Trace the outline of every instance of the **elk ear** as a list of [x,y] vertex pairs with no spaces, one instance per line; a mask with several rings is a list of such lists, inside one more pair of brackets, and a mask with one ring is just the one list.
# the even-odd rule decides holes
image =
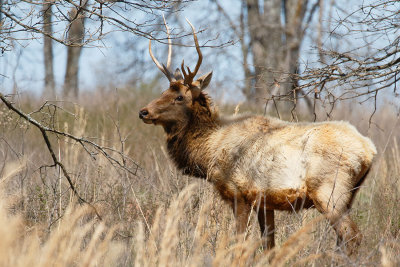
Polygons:
[[200,90],[204,90],[209,84],[211,80],[212,76],[212,71],[204,75],[197,79],[197,80],[199,83]]
[[174,73],[174,76],[176,80],[183,80],[183,77],[179,68],[177,68]]
[[199,78],[194,82],[192,84],[190,87],[191,92],[192,94],[192,98],[194,99],[198,98],[202,90],[204,90],[209,84],[211,80],[212,76],[212,71],[204,75]]

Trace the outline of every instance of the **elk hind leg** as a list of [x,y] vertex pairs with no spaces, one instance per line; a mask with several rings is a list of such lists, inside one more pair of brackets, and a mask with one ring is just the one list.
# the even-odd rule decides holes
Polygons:
[[361,242],[362,236],[356,225],[350,217],[349,214],[349,207],[353,197],[352,192],[339,183],[335,184],[325,184],[318,188],[317,197],[313,200],[316,207],[321,213],[325,214],[333,228],[334,228],[338,238],[337,243],[340,246],[344,246],[348,254],[353,254]]
[[275,246],[274,233],[275,224],[274,223],[274,210],[265,210],[262,206],[258,211],[258,220],[260,228],[263,248],[268,250],[273,248]]

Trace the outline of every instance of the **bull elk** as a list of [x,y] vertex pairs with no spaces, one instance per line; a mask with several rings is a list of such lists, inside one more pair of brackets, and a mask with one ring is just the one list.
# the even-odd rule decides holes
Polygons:
[[149,42],[149,52],[153,61],[169,80],[169,88],[159,97],[140,110],[139,117],[147,124],[162,125],[166,134],[168,151],[176,166],[185,174],[206,179],[212,183],[220,194],[232,207],[236,221],[237,232],[245,232],[249,215],[252,209],[256,210],[264,247],[271,249],[274,245],[274,210],[296,210],[313,207],[326,216],[335,230],[338,238],[351,251],[358,246],[361,240],[361,235],[355,223],[351,220],[349,213],[355,194],[369,171],[376,149],[371,140],[361,135],[354,126],[342,121],[311,123],[293,123],[266,116],[239,116],[228,119],[219,116],[217,112],[212,106],[210,97],[203,91],[211,81],[212,71],[194,80],[203,59],[194,26],[188,21],[193,31],[194,42],[198,55],[198,60],[193,72],[183,64],[172,75],[170,71],[171,57],[171,42],[168,27],[166,23],[169,45],[167,65],[160,64],[154,56]]

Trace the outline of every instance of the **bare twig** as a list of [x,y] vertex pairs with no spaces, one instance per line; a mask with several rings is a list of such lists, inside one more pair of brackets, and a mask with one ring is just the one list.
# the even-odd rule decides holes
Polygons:
[[[37,128],[41,133],[54,164],[49,167],[54,167],[58,166],[67,180],[70,187],[73,193],[77,198],[80,204],[84,203],[88,205],[93,209],[97,216],[101,219],[101,217],[94,206],[90,203],[80,196],[74,185],[72,179],[63,163],[58,159],[55,153],[49,138],[48,133],[52,133],[58,135],[66,137],[74,141],[78,142],[91,157],[95,160],[95,154],[89,150],[88,146],[92,147],[101,153],[109,162],[118,166],[123,169],[127,172],[135,176],[140,166],[121,152],[115,149],[101,146],[89,140],[82,137],[77,137],[71,134],[47,127],[43,125],[29,115],[25,113],[8,100],[4,95],[0,93],[0,98],[5,105],[11,110],[17,114],[18,116]],[[126,158],[133,162],[135,166],[134,171],[127,167],[126,162]],[[110,152],[116,153],[123,158],[122,162],[115,158],[110,155]]]

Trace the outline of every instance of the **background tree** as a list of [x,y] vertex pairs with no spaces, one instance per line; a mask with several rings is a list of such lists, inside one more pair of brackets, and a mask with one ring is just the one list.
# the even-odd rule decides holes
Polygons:
[[[51,71],[55,66],[51,67],[52,41],[67,47],[68,52],[63,91],[63,95],[78,95],[79,58],[82,52],[82,47],[104,47],[107,37],[115,33],[121,35],[127,33],[129,38],[140,37],[151,39],[157,39],[153,33],[156,27],[151,27],[158,22],[160,12],[172,13],[177,11],[173,9],[177,2],[182,3],[187,1],[152,1],[147,2],[132,0],[122,2],[108,1],[60,1],[44,0],[40,2],[32,2],[20,0],[2,2],[0,9],[1,16],[0,47],[3,52],[9,52],[35,45],[34,40],[44,40],[44,48],[43,52],[45,69],[44,81],[47,95],[47,91],[54,87],[54,74],[52,79]],[[8,76],[1,73],[4,79],[8,79]],[[37,63],[31,61],[30,65]]]
[[[243,1],[241,7],[239,18],[233,18],[230,11],[223,7],[222,1],[212,0],[221,14],[228,22],[240,44],[243,58],[243,70],[245,82],[242,90],[248,101],[263,106],[270,100],[278,95],[287,95],[297,84],[297,79],[292,75],[298,73],[299,65],[299,58],[301,50],[301,45],[307,30],[320,1],[311,4],[308,0],[271,0],[267,1],[253,0]],[[288,112],[292,105],[289,99],[281,97],[281,108]]]
[[[304,66],[304,71],[298,75],[299,85],[293,90],[304,91],[306,95],[313,96],[314,102],[314,118],[316,119],[319,106],[322,110],[321,115],[328,119],[335,107],[341,103],[355,101],[361,104],[365,103],[372,108],[369,124],[371,124],[379,102],[383,103],[385,97],[389,97],[391,103],[398,107],[399,103],[398,87],[400,67],[400,2],[387,0],[365,2],[357,9],[350,13],[343,9],[337,9],[338,17],[333,26],[324,36],[327,41],[319,47],[319,58],[317,62]],[[378,94],[381,95],[381,101],[378,101]]]
[[[203,49],[213,69],[219,69],[214,81],[217,87],[230,83],[227,87],[240,87],[249,102],[258,102],[262,107],[266,102],[269,108],[276,108],[281,112],[293,111],[298,106],[297,101],[303,99],[309,100],[314,98],[314,106],[318,106],[317,102],[331,103],[333,98],[339,100],[338,93],[346,92],[349,96],[349,86],[357,87],[357,96],[363,97],[362,89],[377,85],[377,76],[392,81],[387,84],[396,86],[397,76],[397,26],[399,4],[395,1],[384,0],[360,2],[360,8],[349,13],[347,5],[351,7],[358,3],[343,3],[338,1],[304,0],[298,1],[286,0],[260,1],[252,0],[227,3],[223,1],[211,0],[214,8],[198,9],[207,11],[207,18],[202,17],[200,11],[194,16],[198,21],[199,36],[203,45],[224,48],[222,49]],[[52,17],[52,34],[47,33],[42,15],[43,6],[31,4],[25,1],[4,2],[1,7],[2,15],[1,47],[5,52],[12,49],[14,44],[21,43],[25,45],[27,38],[43,38],[43,35],[61,44],[71,47],[69,54],[64,89],[71,88],[76,91],[78,87],[78,70],[77,59],[81,52],[77,47],[92,47],[103,46],[107,36],[111,36],[117,31],[123,38],[131,40],[133,35],[157,40],[165,44],[165,35],[158,32],[162,29],[160,11],[165,13],[175,38],[181,36],[185,32],[175,26],[180,24],[182,10],[193,10],[192,6],[201,2],[171,1],[161,1],[151,2],[133,1],[117,2],[105,1],[87,2],[73,1],[53,2]],[[135,61],[128,65],[119,64],[120,69],[132,69],[132,65],[141,69],[146,68],[146,51],[147,41],[138,38],[130,48],[129,53],[135,53]],[[365,70],[372,74],[357,80],[357,86],[348,79],[354,74],[361,76]],[[364,65],[382,63],[379,68]],[[306,35],[308,54],[303,46]],[[354,68],[351,73],[344,75],[344,70]],[[240,47],[227,47],[236,41]],[[232,59],[241,52],[242,58],[238,60]],[[382,73],[386,66],[390,68],[390,72]],[[243,75],[244,79],[238,80],[238,73]],[[368,54],[375,55],[374,59],[368,58]],[[319,10],[319,18],[314,17]],[[82,30],[83,22],[87,26]],[[173,43],[182,43],[179,39]],[[364,13],[368,9],[372,13]],[[211,22],[213,26],[206,28]],[[84,37],[76,33],[84,33]],[[231,33],[233,37],[225,37]],[[127,57],[125,51],[123,57]],[[341,74],[337,74],[340,68]]]
[[79,77],[79,62],[85,35],[85,14],[84,9],[87,7],[88,1],[84,1],[81,7],[77,9],[73,7],[69,13],[70,23],[67,40],[68,41],[67,54],[67,60],[65,76],[64,80],[63,93],[64,97],[73,96],[74,98],[78,98],[79,90],[78,75]]
[[43,32],[47,35],[44,35],[44,44],[43,48],[44,56],[44,67],[45,71],[44,84],[44,89],[43,96],[46,97],[54,98],[55,94],[54,66],[53,65],[53,50],[52,39],[48,36],[53,33],[52,26],[52,10],[53,2],[45,0],[43,2],[42,17],[43,15]]

